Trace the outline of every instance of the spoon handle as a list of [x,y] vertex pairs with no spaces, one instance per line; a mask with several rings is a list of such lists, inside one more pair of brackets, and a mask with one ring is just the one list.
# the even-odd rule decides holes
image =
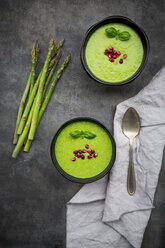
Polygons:
[[135,173],[133,159],[133,147],[132,145],[133,141],[134,140],[130,139],[130,143],[129,158],[129,166],[128,170],[127,185],[127,189],[129,194],[132,195],[135,193],[136,189],[136,184]]

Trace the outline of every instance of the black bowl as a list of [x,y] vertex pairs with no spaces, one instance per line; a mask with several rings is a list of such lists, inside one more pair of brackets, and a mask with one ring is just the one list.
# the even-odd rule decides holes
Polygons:
[[[131,20],[129,18],[122,16],[110,16],[91,26],[87,31],[84,38],[81,50],[80,56],[83,67],[90,77],[96,81],[100,83],[105,85],[116,86],[123,85],[127,84],[131,82],[138,77],[144,68],[146,64],[148,57],[150,47],[148,38],[146,34],[142,28],[141,28]],[[95,30],[104,25],[108,24],[111,23],[120,23],[125,24],[128,26],[129,26],[136,31],[141,39],[143,45],[144,53],[142,62],[138,70],[129,78],[123,81],[113,83],[104,81],[98,78],[91,72],[86,63],[85,55],[85,51],[86,45],[90,37]]]
[[[68,121],[61,126],[55,135],[52,141],[51,146],[51,157],[54,165],[57,170],[66,178],[73,182],[82,183],[90,183],[95,181],[101,178],[107,174],[109,172],[113,165],[115,160],[116,154],[116,147],[115,142],[112,136],[106,127],[98,121],[92,118],[82,117],[78,117],[80,118],[75,118]],[[79,178],[72,176],[64,171],[61,167],[56,158],[55,151],[55,145],[57,138],[59,134],[63,129],[64,128],[71,123],[76,122],[78,121],[88,121],[93,122],[99,125],[106,131],[109,136],[112,143],[112,156],[110,161],[106,168],[99,174],[93,177],[87,178]]]

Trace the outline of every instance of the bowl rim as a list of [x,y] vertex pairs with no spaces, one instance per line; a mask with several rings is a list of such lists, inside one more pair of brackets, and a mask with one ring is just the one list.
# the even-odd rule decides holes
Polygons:
[[[148,60],[149,53],[150,49],[150,45],[148,37],[145,31],[140,27],[133,21],[129,18],[124,16],[116,15],[112,15],[114,16],[109,16],[101,20],[89,27],[90,28],[86,31],[85,36],[82,43],[80,53],[80,58],[82,65],[84,69],[90,77],[98,83],[100,83],[104,85],[113,86],[122,86],[128,84],[132,82],[140,75],[144,68]],[[95,29],[99,28],[100,25],[109,20],[111,20],[111,24],[114,19],[118,19],[122,21],[123,20],[127,22],[129,27],[129,23],[131,24],[130,26],[139,34],[143,36],[144,40],[141,39],[144,48],[144,41],[145,39],[146,51],[144,55],[143,53],[143,59],[140,66],[136,72],[129,78],[123,81],[119,82],[110,82],[104,81],[98,78],[91,72],[86,63],[84,54],[87,40]],[[135,28],[135,29],[132,27],[133,25]]]
[[[55,134],[52,140],[50,149],[50,153],[52,161],[55,167],[61,175],[72,182],[80,183],[82,184],[91,183],[100,179],[106,175],[112,168],[116,158],[116,144],[114,139],[109,130],[99,121],[93,118],[89,117],[77,117],[67,121],[62,124]],[[64,171],[58,162],[56,158],[55,152],[55,144],[58,136],[63,129],[64,128],[68,125],[74,122],[78,122],[76,121],[88,121],[93,122],[97,124],[103,128],[107,133],[111,141],[112,145],[112,155],[110,160],[108,164],[104,170],[102,172],[95,176],[88,178],[78,178],[71,175]]]

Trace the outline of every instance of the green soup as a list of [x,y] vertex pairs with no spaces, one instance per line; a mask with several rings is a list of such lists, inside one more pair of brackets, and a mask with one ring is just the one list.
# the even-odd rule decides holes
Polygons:
[[[111,159],[112,155],[112,144],[109,135],[106,130],[99,125],[93,122],[87,121],[77,121],[67,125],[67,126],[62,129],[57,138],[55,146],[55,152],[56,158],[59,164],[64,171],[73,176],[79,178],[89,178],[97,175],[103,171],[108,165]],[[78,150],[86,149],[84,145],[88,144],[90,149],[94,149],[98,155],[96,158],[88,159],[88,153],[84,153],[85,159],[77,158],[73,163],[72,159],[74,156],[73,151]],[[97,136],[93,139],[79,138],[74,138],[69,134],[74,131],[76,130],[80,130],[93,132]]]
[[[85,53],[86,62],[88,67],[93,74],[98,78],[104,81],[114,83],[123,81],[131,77],[139,68],[141,64],[143,57],[143,45],[141,40],[139,36],[133,29],[126,25],[118,23],[111,23],[113,24],[108,24],[101,27],[96,30],[90,37],[87,43]],[[109,27],[113,27],[121,32],[124,31],[128,31],[131,36],[129,40],[125,41],[121,41],[114,38],[110,38],[105,35],[105,29]],[[120,57],[116,59],[113,63],[109,61],[108,57],[104,55],[104,51],[110,47],[111,46],[116,50],[121,52]],[[120,64],[119,61],[122,57],[124,63]],[[127,58],[123,59],[123,54],[127,54]]]

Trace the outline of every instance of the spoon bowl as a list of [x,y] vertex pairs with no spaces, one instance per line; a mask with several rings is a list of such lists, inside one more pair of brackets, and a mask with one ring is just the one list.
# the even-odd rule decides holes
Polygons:
[[127,185],[127,189],[129,194],[132,195],[135,193],[136,189],[136,182],[134,166],[133,159],[133,139],[139,134],[140,130],[140,119],[138,114],[135,109],[131,107],[125,113],[123,117],[122,124],[122,130],[125,135],[129,140],[130,144],[129,157],[129,165],[128,172]]
[[140,119],[138,114],[135,109],[131,107],[132,108],[130,108],[125,112],[122,123],[122,128],[123,132],[125,135],[126,136],[130,139],[132,139],[138,135],[140,131]]

